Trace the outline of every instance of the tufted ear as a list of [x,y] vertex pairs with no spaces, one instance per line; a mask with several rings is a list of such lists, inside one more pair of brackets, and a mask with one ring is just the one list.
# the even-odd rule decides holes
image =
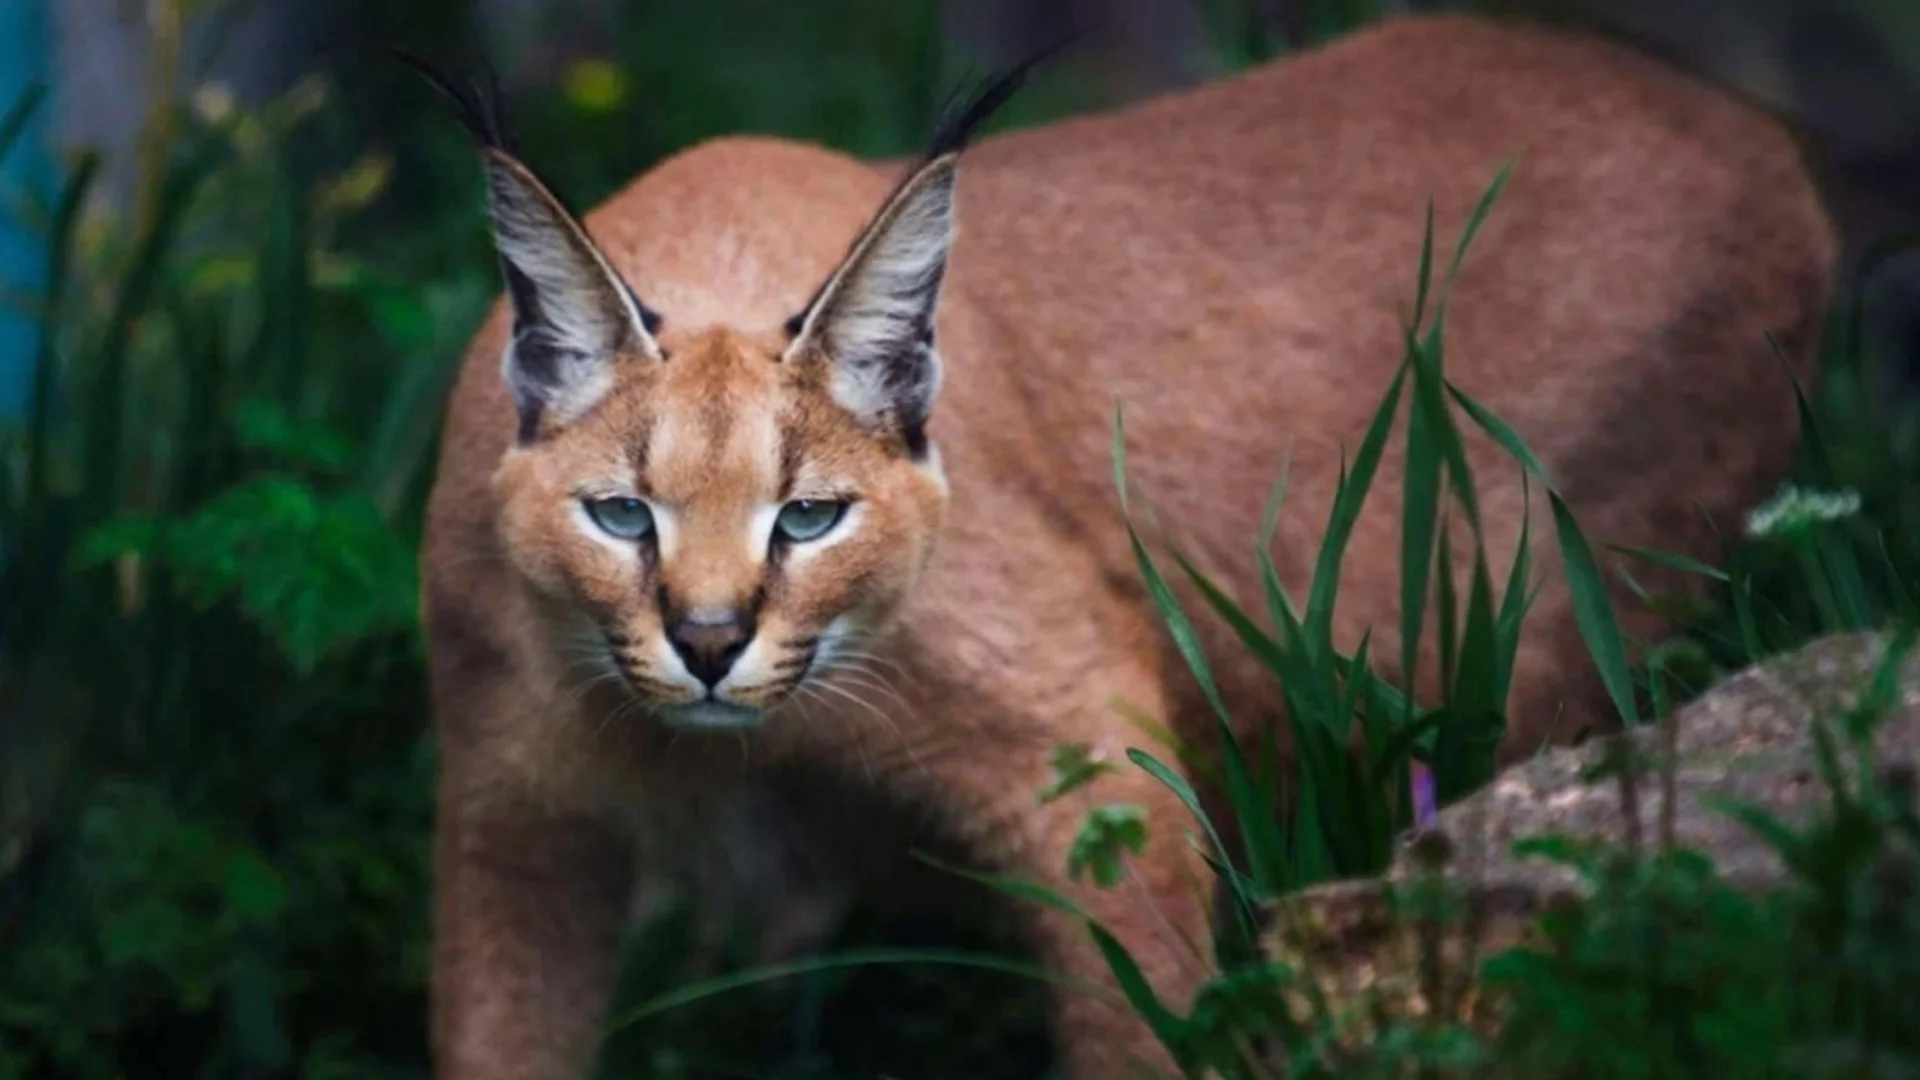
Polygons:
[[941,361],[936,347],[934,323],[954,234],[954,199],[959,157],[987,119],[1014,94],[1033,68],[1059,45],[1031,57],[945,110],[922,159],[895,189],[806,308],[787,323],[792,339],[783,360],[831,364],[828,386],[835,401],[871,427],[900,435],[916,456],[925,445],[924,428],[941,381]]
[[786,353],[787,362],[824,362],[832,365],[828,384],[834,401],[869,425],[899,432],[912,444],[919,441],[941,378],[940,362],[934,343],[934,319],[952,238],[957,153],[949,153],[923,165],[895,192],[806,311],[790,324],[795,336]]
[[658,360],[663,356],[653,334],[660,320],[634,294],[589,236],[579,218],[516,155],[503,125],[497,81],[485,96],[475,87],[460,87],[421,60],[393,50],[454,103],[460,120],[480,143],[494,239],[513,314],[512,338],[503,358],[503,372],[519,408],[521,440],[531,440],[544,425],[564,425],[586,412],[611,388],[616,363],[636,357]]

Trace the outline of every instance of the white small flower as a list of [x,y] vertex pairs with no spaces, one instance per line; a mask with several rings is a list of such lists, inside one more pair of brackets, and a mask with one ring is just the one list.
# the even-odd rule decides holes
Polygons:
[[1786,483],[1773,497],[1750,512],[1746,521],[1746,534],[1755,539],[1798,534],[1822,523],[1841,520],[1857,514],[1861,506],[1861,497],[1857,491],[1850,489],[1835,491],[1804,490]]
[[218,125],[232,115],[235,107],[235,99],[231,89],[221,83],[214,82],[200,85],[191,96],[191,104],[196,114],[204,121],[210,124]]

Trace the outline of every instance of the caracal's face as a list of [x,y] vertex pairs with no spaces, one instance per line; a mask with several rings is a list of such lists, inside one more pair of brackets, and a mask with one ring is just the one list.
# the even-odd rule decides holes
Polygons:
[[650,716],[681,727],[734,728],[753,725],[842,662],[858,662],[862,643],[897,611],[929,556],[946,490],[925,427],[941,380],[934,319],[952,237],[953,192],[959,148],[1011,82],[991,86],[939,128],[926,158],[891,193],[802,311],[765,331],[681,327],[646,306],[593,240],[582,222],[511,150],[495,106],[422,68],[456,102],[483,149],[489,208],[513,320],[501,370],[518,412],[516,441],[494,474],[497,525],[507,556],[540,598],[552,643],[566,658],[621,680]]
[[785,336],[711,331],[684,338],[662,337],[664,362],[640,358],[620,364],[617,384],[593,409],[557,432],[511,451],[496,475],[505,544],[520,571],[553,601],[554,633],[583,677],[610,670],[657,719],[681,728],[749,727],[840,664],[860,664],[867,641],[898,609],[931,551],[946,494],[935,452],[868,429],[831,398],[821,366],[782,363]]

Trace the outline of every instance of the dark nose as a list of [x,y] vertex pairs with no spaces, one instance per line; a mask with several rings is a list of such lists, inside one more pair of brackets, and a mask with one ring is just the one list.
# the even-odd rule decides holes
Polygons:
[[721,682],[754,636],[750,618],[735,610],[721,613],[696,613],[676,619],[667,630],[668,639],[692,675],[710,688]]

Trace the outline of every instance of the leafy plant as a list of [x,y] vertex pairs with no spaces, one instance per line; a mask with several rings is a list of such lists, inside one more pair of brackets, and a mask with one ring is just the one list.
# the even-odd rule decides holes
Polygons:
[[262,113],[181,110],[162,100],[151,122],[171,133],[129,214],[87,209],[99,158],[84,154],[71,169],[49,220],[47,293],[33,302],[41,339],[26,424],[0,433],[0,593],[0,710],[9,718],[0,740],[0,1076],[308,1073],[378,1075],[425,1056],[420,1035],[394,1019],[422,1009],[428,748],[413,623],[415,521],[446,376],[490,292],[481,273],[422,292],[386,280],[326,238],[379,193],[379,170],[365,161],[312,184],[296,174],[285,152],[326,97],[310,82]]

